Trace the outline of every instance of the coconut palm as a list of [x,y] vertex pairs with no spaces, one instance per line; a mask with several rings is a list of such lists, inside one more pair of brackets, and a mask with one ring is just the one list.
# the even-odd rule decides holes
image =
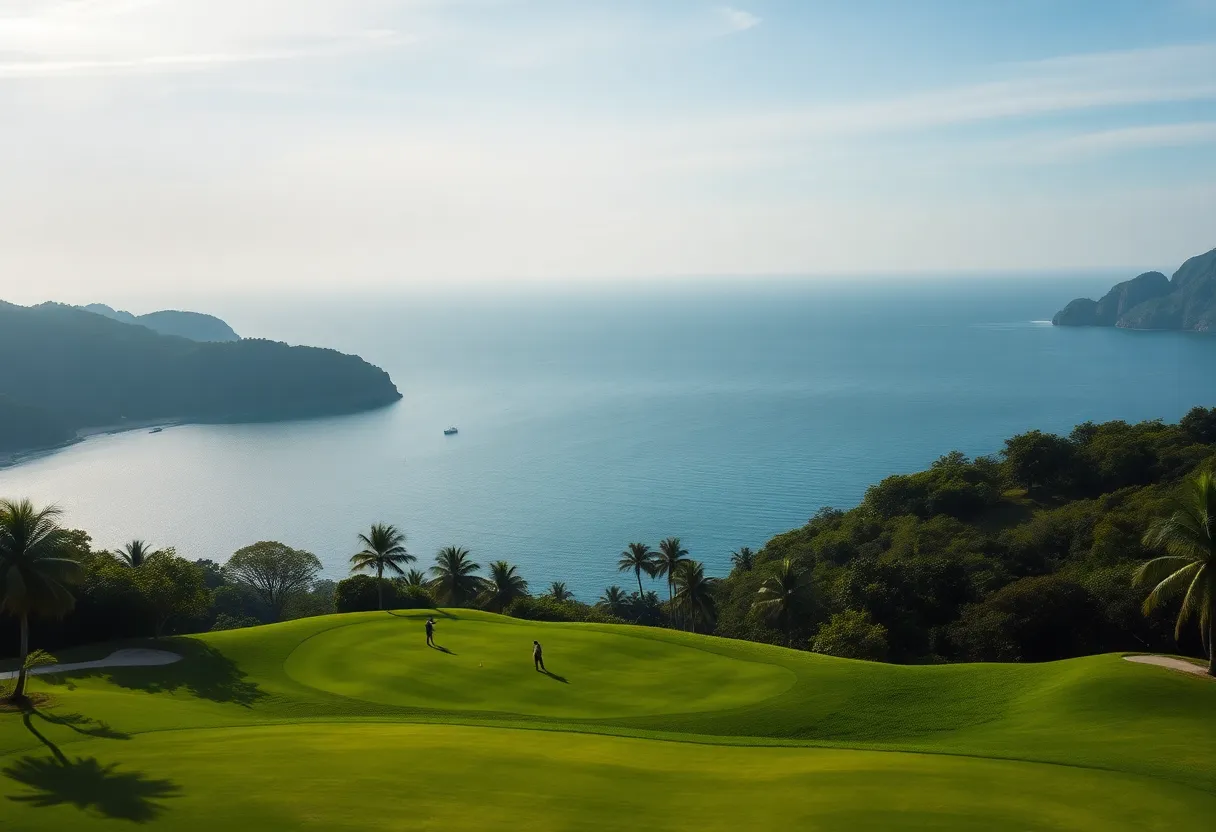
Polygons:
[[800,568],[793,559],[785,558],[777,567],[776,572],[765,579],[759,589],[754,607],[764,613],[776,616],[782,623],[786,638],[786,647],[792,646],[793,617],[809,592],[810,580],[810,573]]
[[152,549],[144,540],[134,539],[115,552],[116,556],[130,567],[135,568],[141,567],[147,559],[160,551]]
[[554,581],[546,594],[555,600],[561,602],[574,600],[574,594],[567,589],[565,582],[558,581]]
[[405,575],[401,565],[416,561],[416,558],[408,553],[405,547],[405,535],[392,525],[378,523],[373,525],[367,534],[359,534],[358,539],[365,548],[350,558],[351,572],[375,569],[377,580],[378,609],[383,610],[383,574],[386,569],[397,575]]
[[628,617],[630,612],[630,598],[620,586],[613,585],[606,588],[603,594],[595,606],[613,615],[622,618]]
[[742,571],[751,571],[755,563],[755,553],[748,547],[744,546],[731,553],[731,561],[733,568]]
[[1202,642],[1209,653],[1208,674],[1216,677],[1216,476],[1210,473],[1202,473],[1189,483],[1188,492],[1178,503],[1173,514],[1152,524],[1143,539],[1146,547],[1165,551],[1167,555],[1148,561],[1137,571],[1134,581],[1138,585],[1154,585],[1143,605],[1145,614],[1152,612],[1169,598],[1185,591],[1176,624],[1175,637],[1179,638],[1186,622],[1192,618],[1197,619]]
[[626,550],[622,552],[618,564],[618,571],[624,572],[633,571],[638,582],[639,594],[644,592],[640,576],[644,573],[653,578],[656,570],[656,555],[646,543],[630,543]]
[[669,603],[673,603],[674,597],[673,578],[681,563],[687,560],[688,551],[682,547],[679,537],[669,537],[660,542],[656,560],[655,570],[654,574],[658,577],[666,577],[669,593]]
[[59,509],[52,507],[36,509],[29,500],[15,501],[0,501],[0,611],[18,617],[20,625],[20,667],[12,699],[24,699],[28,671],[29,643],[29,618],[34,617],[59,617],[70,611],[74,605],[74,599],[68,587],[83,578],[81,566],[71,556],[71,537],[58,525]]
[[489,565],[489,576],[486,580],[482,595],[482,603],[484,608],[492,612],[502,612],[513,600],[528,595],[528,583],[518,573],[518,567],[500,559]]
[[424,572],[418,569],[412,569],[406,572],[402,580],[406,587],[418,588],[425,587],[428,582]]
[[703,563],[692,560],[684,560],[679,563],[672,580],[676,590],[672,607],[680,613],[682,620],[689,622],[694,630],[699,623],[710,629],[716,618],[716,603],[713,591],[716,579],[705,576]]
[[455,546],[448,546],[441,549],[436,556],[435,565],[431,569],[432,579],[431,586],[439,600],[449,605],[458,606],[475,598],[480,593],[485,581],[474,573],[480,570],[480,565],[472,561],[469,550]]

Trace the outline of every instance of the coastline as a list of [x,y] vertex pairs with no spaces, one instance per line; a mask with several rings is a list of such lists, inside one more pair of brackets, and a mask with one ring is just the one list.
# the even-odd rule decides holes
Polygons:
[[158,419],[129,422],[99,426],[93,426],[77,429],[75,437],[51,446],[21,449],[0,453],[0,471],[23,463],[44,457],[98,436],[113,435],[137,430],[180,426],[186,423],[179,419]]

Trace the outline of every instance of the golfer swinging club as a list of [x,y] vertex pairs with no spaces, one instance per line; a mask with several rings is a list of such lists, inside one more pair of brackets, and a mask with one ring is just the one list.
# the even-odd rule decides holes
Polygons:
[[533,643],[533,654],[535,669],[538,671],[547,673],[543,660],[541,646],[538,641],[534,640]]

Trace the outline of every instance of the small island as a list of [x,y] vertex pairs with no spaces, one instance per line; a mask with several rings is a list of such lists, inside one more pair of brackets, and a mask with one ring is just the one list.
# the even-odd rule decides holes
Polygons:
[[1052,324],[1059,326],[1100,326],[1142,330],[1167,330],[1210,331],[1216,329],[1216,248],[1206,253],[1190,258],[1169,278],[1160,272],[1148,272],[1117,285],[1098,301],[1086,298],[1075,299],[1053,317]]
[[91,433],[170,423],[273,421],[354,413],[393,404],[402,396],[386,372],[356,356],[314,347],[294,346],[262,339],[192,340],[71,306],[54,304],[26,307],[0,302],[0,353],[13,359],[0,365],[0,455],[9,455],[65,445]]

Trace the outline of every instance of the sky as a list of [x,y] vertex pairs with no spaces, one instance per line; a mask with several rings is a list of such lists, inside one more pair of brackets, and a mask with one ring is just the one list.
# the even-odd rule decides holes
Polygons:
[[737,5],[691,0],[0,0],[0,299],[91,301],[165,288],[196,292],[347,291],[534,283],[572,285],[732,276],[974,273],[1149,267],[1171,272],[1187,257],[1216,247],[1216,0],[733,0]]

